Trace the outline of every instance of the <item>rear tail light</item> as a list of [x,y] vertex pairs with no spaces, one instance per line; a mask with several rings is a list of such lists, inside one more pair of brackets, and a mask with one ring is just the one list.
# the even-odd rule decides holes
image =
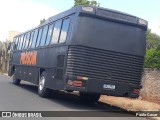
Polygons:
[[133,89],[133,92],[132,93],[136,94],[140,94],[140,90],[138,89]]
[[83,87],[83,81],[77,81],[79,80],[71,81],[73,80],[68,80],[67,85],[72,86],[79,87]]
[[77,76],[71,76],[73,77],[68,77],[67,85],[71,86],[80,87],[85,87],[86,81],[89,79],[87,77]]
[[78,87],[82,87],[82,81],[74,81],[73,84],[73,86]]

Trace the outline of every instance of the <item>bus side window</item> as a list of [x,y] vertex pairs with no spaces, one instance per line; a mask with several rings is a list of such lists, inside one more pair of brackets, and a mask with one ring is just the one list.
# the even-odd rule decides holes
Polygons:
[[26,37],[25,42],[26,40],[24,48],[25,49],[29,48],[28,47],[29,42],[30,38],[30,33],[29,31],[26,35]]
[[37,40],[36,45],[37,48],[39,46],[42,34],[42,28],[40,28],[39,31]]
[[19,50],[23,49],[22,48],[24,35],[21,35],[20,40],[19,46]]
[[13,38],[13,43],[16,44],[16,38]]
[[32,31],[31,34],[29,43],[28,48],[31,48],[33,40],[34,35],[34,31]]
[[58,43],[60,32],[62,21],[63,20],[58,20],[60,21],[56,21],[53,32],[52,37],[51,44],[55,44]]
[[64,43],[66,39],[69,26],[70,20],[69,18],[65,19],[64,18],[61,31],[59,43]]
[[14,38],[13,44],[13,48],[11,49],[16,50],[17,50],[17,46],[18,38],[16,38],[18,37]]
[[24,49],[25,47],[27,34],[25,34],[24,37],[22,47],[21,49]]
[[18,38],[13,38],[13,41],[10,45],[10,49],[8,50],[13,51],[15,50],[16,43],[16,39]]
[[18,39],[17,50],[19,50],[20,42],[20,36],[18,36]]
[[18,51],[19,43],[19,35],[17,38],[17,49]]
[[17,38],[15,38],[14,37],[13,42],[10,47],[11,52],[12,51],[16,50],[15,47],[16,49],[16,44]]
[[55,23],[53,23],[49,25],[49,29],[47,35],[46,43],[45,44],[46,46],[49,45],[51,39],[53,28],[53,24]]
[[35,47],[38,34],[38,30],[37,28],[34,32],[34,35],[32,44],[31,48],[34,48]]
[[45,44],[47,34],[48,30],[48,25],[46,25],[43,30],[42,36],[40,44],[40,46],[44,46]]
[[12,49],[15,50],[17,50],[18,44],[18,37],[16,37],[14,42],[13,45]]

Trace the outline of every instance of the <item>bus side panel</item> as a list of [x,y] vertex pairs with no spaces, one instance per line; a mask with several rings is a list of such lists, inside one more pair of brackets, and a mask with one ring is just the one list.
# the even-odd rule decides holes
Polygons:
[[17,78],[23,80],[34,83],[35,84],[37,84],[38,76],[39,72],[37,71],[39,70],[36,66],[32,65],[30,65],[20,64],[21,54],[25,52],[23,51],[18,51],[20,52],[15,53],[17,52],[13,53],[13,63],[12,67],[16,68],[15,69],[15,73]]
[[[39,70],[38,71],[41,72],[45,72],[46,76],[46,82],[45,87],[52,89],[60,90],[64,88],[64,84],[65,82],[64,77],[65,67],[66,55],[68,48],[68,46],[66,45],[55,45],[55,46],[44,48],[42,48],[34,51],[37,51],[37,58],[36,65]],[[31,79],[32,84],[33,83],[37,83],[36,81],[37,79],[37,69],[31,70],[29,68],[29,70],[33,75]]]
[[21,74],[21,79],[28,81],[29,81],[28,68],[27,66],[23,66],[25,67],[21,66],[20,68]]
[[30,67],[32,66],[28,67],[28,73],[29,79],[28,77],[29,82],[33,83],[37,85],[38,84],[39,76],[39,69],[36,67]]
[[[21,70],[19,65],[20,63],[20,52],[13,52],[12,61],[11,65],[12,63],[11,70],[9,71],[13,71],[13,75],[14,73],[14,71],[16,76],[19,80],[21,77],[20,70]],[[13,68],[15,69],[12,69]],[[11,73],[11,75],[12,75],[12,74]]]
[[[45,69],[47,79],[46,80],[46,87],[51,89],[58,90],[63,90],[64,88],[65,82],[66,84],[65,79],[65,73],[67,54],[68,46],[66,46],[62,45],[64,46],[55,47],[54,49],[54,47],[50,50],[52,51],[50,55],[48,53],[48,56],[50,56],[50,58],[47,64],[49,64],[46,66],[50,66],[48,65],[52,66],[50,65],[53,64],[51,60],[50,62],[51,58],[51,55],[52,56],[56,54],[56,58],[54,59],[52,59],[55,63],[54,67],[50,68],[52,69]],[[54,51],[57,51],[57,53],[52,52]]]
[[56,89],[56,81],[55,77],[56,73],[56,68],[52,69],[47,69],[45,70],[46,74],[46,87],[52,89]]
[[15,66],[15,72],[14,70],[16,78],[20,79],[21,77],[20,71],[20,67],[19,66]]
[[36,65],[39,69],[39,75],[43,72],[45,72],[46,76],[45,86],[46,88],[55,89],[56,85],[56,79],[54,78],[55,72],[57,61],[57,59],[56,59],[58,55],[58,46],[54,46],[50,47],[43,48],[36,50],[37,52],[37,58]]
[[16,78],[27,81],[29,81],[28,68],[27,66],[15,66],[15,72]]
[[21,51],[17,51],[19,52],[14,52],[13,55],[13,59],[12,57],[13,61],[13,65],[19,65],[20,63],[20,61]]

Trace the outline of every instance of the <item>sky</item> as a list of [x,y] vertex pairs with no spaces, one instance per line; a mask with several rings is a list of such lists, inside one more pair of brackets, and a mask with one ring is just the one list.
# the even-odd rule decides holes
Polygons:
[[[37,26],[40,22],[40,20],[44,18],[47,19],[47,18],[73,7],[74,3],[74,0],[1,0],[0,3],[0,41],[4,41],[4,40],[8,39],[8,32],[11,31],[16,31],[23,32],[27,30]],[[149,27],[152,31],[153,32],[159,35],[160,35],[160,0],[96,0],[100,5],[102,7],[108,8],[116,10],[130,14],[144,19],[148,21]]]

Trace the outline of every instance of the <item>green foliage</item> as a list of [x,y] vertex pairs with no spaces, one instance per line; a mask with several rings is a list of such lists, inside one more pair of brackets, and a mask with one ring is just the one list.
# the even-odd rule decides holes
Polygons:
[[74,6],[83,5],[88,6],[92,5],[90,6],[100,6],[100,3],[96,3],[98,2],[95,0],[90,0],[92,1],[86,0],[74,0]]
[[146,56],[144,66],[146,68],[160,68],[160,36],[156,35],[158,34],[152,33],[150,29],[148,29],[146,35],[147,44],[146,49],[147,49],[146,52]]
[[160,36],[156,35],[158,34],[152,33],[150,29],[148,29],[146,34],[147,46],[146,45],[147,49],[156,49],[160,44]]
[[98,6],[99,8],[100,4],[101,3],[97,3],[97,1],[93,0],[91,2],[90,0],[90,5],[93,6]]
[[44,23],[44,22],[47,20],[44,19],[40,20],[40,25]]
[[146,68],[160,68],[160,50],[156,49],[151,49],[146,51],[146,56],[144,66]]

